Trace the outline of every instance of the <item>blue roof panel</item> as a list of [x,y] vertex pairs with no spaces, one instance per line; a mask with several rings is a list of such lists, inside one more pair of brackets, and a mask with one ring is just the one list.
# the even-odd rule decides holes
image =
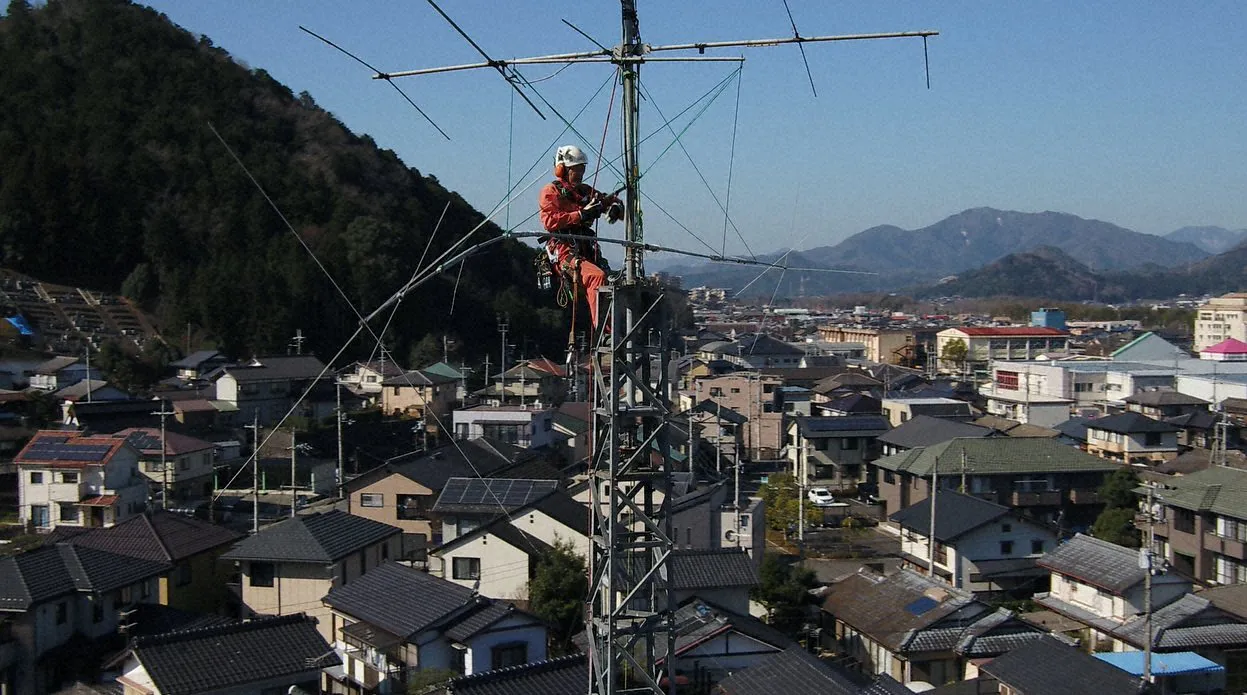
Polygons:
[[[1226,671],[1224,667],[1194,652],[1173,652],[1171,653],[1153,653],[1152,658],[1152,673],[1159,676],[1221,672]],[[1135,676],[1142,676],[1144,669],[1144,653],[1140,651],[1127,651],[1125,652],[1108,652],[1095,654],[1095,657]]]

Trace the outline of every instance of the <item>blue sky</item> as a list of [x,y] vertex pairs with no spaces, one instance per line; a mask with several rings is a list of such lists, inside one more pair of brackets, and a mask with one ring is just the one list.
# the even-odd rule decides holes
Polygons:
[[[1240,47],[1247,30],[1247,5],[1237,2],[907,2],[788,0],[804,36],[930,29],[942,32],[929,43],[931,90],[926,90],[921,39],[806,45],[819,96],[812,95],[797,46],[717,52],[746,58],[737,81],[734,63],[650,63],[640,73],[649,96],[642,106],[641,131],[647,134],[727,78],[729,84],[696,120],[678,119],[675,129],[688,128],[675,148],[670,133],[657,134],[641,148],[646,175],[646,240],[701,251],[725,247],[729,253],[827,245],[879,223],[915,229],[978,205],[1025,211],[1057,210],[1159,235],[1189,224],[1247,228],[1247,56]],[[393,91],[362,66],[298,30],[303,24],[386,71],[476,62],[473,49],[423,1],[346,3],[336,0],[161,1],[148,3],[188,30],[205,35],[248,66],[266,70],[297,93],[305,90],[356,133],[366,133],[485,212],[497,205],[511,185],[546,180],[554,141],[578,142],[552,114],[540,120],[492,70],[408,78],[397,82],[453,138],[448,143]],[[619,8],[612,0],[562,3],[484,0],[443,0],[442,7],[496,59],[594,49],[559,20],[566,19],[608,46],[619,41]],[[781,0],[638,0],[642,37],[650,45],[785,36],[791,32]],[[539,92],[568,117],[588,105],[575,127],[596,147],[603,135],[611,89],[608,65],[577,65],[537,84]],[[495,219],[533,230],[537,183]],[[620,153],[617,107],[605,139],[608,158]],[[555,66],[530,66],[521,70],[532,81],[555,74]],[[615,188],[619,175],[603,170],[598,188]],[[718,202],[727,200],[730,163],[730,231]]]

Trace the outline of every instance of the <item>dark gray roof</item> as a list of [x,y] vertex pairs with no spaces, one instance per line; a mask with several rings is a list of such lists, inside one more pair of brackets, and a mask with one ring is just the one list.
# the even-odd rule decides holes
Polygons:
[[801,417],[796,420],[801,436],[808,439],[830,437],[861,436],[877,436],[888,432],[891,428],[889,421],[883,415],[866,415],[833,416],[825,417]]
[[1177,426],[1161,421],[1153,419],[1136,412],[1125,412],[1095,419],[1086,423],[1087,428],[1125,434],[1142,433],[1166,433],[1180,431]]
[[258,619],[251,622],[136,638],[130,651],[143,666],[159,691],[165,695],[188,695],[241,687],[247,684],[285,677],[302,677],[310,674],[314,678],[321,668],[340,664],[341,660],[320,635],[313,620],[301,614]]
[[[902,570],[886,577],[867,573],[854,574],[833,584],[824,599],[823,609],[860,632],[894,651],[906,651],[922,632],[941,627],[940,623],[946,619],[964,627],[991,612],[990,608],[974,599],[972,595],[908,570]],[[942,643],[950,649],[958,637],[948,633]]]
[[[1247,626],[1240,618],[1218,608],[1207,599],[1195,594],[1186,594],[1180,598],[1154,611],[1152,616],[1154,648],[1168,651],[1209,647],[1240,647],[1247,644]],[[1146,620],[1144,615],[1137,615],[1112,631],[1113,635],[1141,649],[1146,641]]]
[[194,352],[179,360],[170,363],[169,366],[175,368],[198,368],[206,362],[210,361],[225,360],[224,356],[220,353],[214,350],[203,350]]
[[1214,428],[1219,420],[1219,416],[1206,410],[1195,410],[1180,415],[1164,418],[1164,422],[1183,429],[1210,430]]
[[443,552],[485,535],[489,534],[522,551],[532,557],[551,551],[552,547],[540,539],[521,530],[512,525],[510,518],[505,516],[499,516],[494,521],[462,534],[431,551],[436,554]]
[[422,370],[411,370],[386,378],[381,382],[383,386],[430,386],[457,382],[457,378],[444,374]]
[[511,615],[524,615],[534,624],[540,624],[540,620],[518,609],[512,603],[491,600],[488,604],[459,618],[447,628],[446,635],[454,641],[465,644],[473,637]]
[[535,454],[530,450],[494,441],[488,438],[479,438],[466,441],[459,441],[427,451],[415,451],[392,458],[347,483],[347,489],[353,492],[396,473],[408,478],[434,491],[440,491],[451,477],[491,477],[502,474],[513,466],[534,458]]
[[239,382],[312,379],[325,376],[327,372],[324,364],[314,356],[303,355],[301,356],[279,356],[258,358],[254,361],[246,364],[225,366],[223,370]]
[[820,405],[823,409],[851,413],[872,414],[881,412],[881,401],[871,396],[862,394],[852,394]]
[[76,592],[103,593],[134,584],[165,573],[171,568],[169,564],[120,555],[90,547],[79,547],[64,543],[58,543],[0,559],[0,611],[24,611],[37,604]]
[[878,442],[909,449],[934,445],[956,438],[979,437],[989,437],[996,433],[992,429],[950,419],[933,417],[923,414],[915,417],[879,437]]
[[328,563],[336,561],[359,550],[403,532],[397,527],[337,510],[288,519],[269,526],[239,543],[221,556],[221,560],[243,560]]
[[1138,551],[1079,533],[1039,559],[1037,565],[1109,591],[1120,594],[1144,580],[1146,572],[1139,567]]
[[1123,399],[1125,403],[1149,406],[1190,405],[1209,405],[1208,401],[1176,391],[1164,389],[1156,389],[1136,393]]
[[[950,542],[962,535],[1009,514],[1010,508],[977,497],[950,490],[942,490],[935,496],[936,518],[934,535],[937,541]],[[918,503],[905,508],[891,515],[890,519],[899,523],[902,527],[911,529],[923,535],[930,535],[931,498],[927,497]]]
[[242,534],[206,521],[164,512],[138,515],[110,527],[84,529],[65,537],[65,542],[78,546],[89,547],[159,563],[175,562],[238,540]]
[[711,414],[733,424],[740,425],[745,423],[749,420],[746,416],[734,410],[723,406],[714,400],[706,399],[701,402],[691,409],[690,412],[702,412]]
[[734,342],[724,346],[715,352],[726,355],[747,357],[751,355],[769,355],[773,354],[788,355],[804,355],[805,351],[797,347],[764,334],[747,334],[740,337]]
[[558,486],[558,480],[540,480],[505,478],[483,478],[453,477],[448,480],[432,508],[433,512],[448,514],[495,514],[504,511],[509,513],[528,505],[554,491]]
[[691,590],[727,587],[756,586],[759,582],[759,575],[753,561],[745,551],[732,548],[714,548],[710,549],[680,550],[673,551],[670,560],[672,590]]
[[1051,637],[1032,641],[981,666],[981,670],[1011,688],[1020,695],[1138,695],[1139,681],[1125,672]]
[[452,695],[564,695],[582,695],[587,691],[589,676],[587,661],[585,654],[575,654],[539,662],[493,670],[451,680],[445,690]]
[[[692,596],[684,601],[675,614],[675,651],[678,656],[730,630],[759,642],[754,651],[764,651],[767,647],[776,652],[795,646],[796,642],[790,637],[750,615],[736,613],[697,596]],[[661,643],[655,648],[659,662],[665,659],[666,651],[665,644]]]
[[[478,599],[474,591],[450,581],[432,576],[422,571],[396,563],[392,562],[380,565],[344,586],[335,587],[324,598],[324,603],[337,610],[387,631],[403,639],[407,639],[474,604]],[[488,603],[490,599],[482,599],[482,603]]]
[[862,688],[845,673],[819,660],[799,646],[794,646],[765,658],[753,666],[734,671],[720,682],[719,688],[728,695],[856,695]]
[[1071,418],[1053,427],[1062,435],[1080,442],[1086,442],[1087,438],[1087,424],[1092,419],[1081,417],[1071,417]]
[[588,506],[577,501],[564,491],[556,491],[543,497],[531,504],[532,508],[540,511],[561,524],[587,537],[590,532],[590,510]]

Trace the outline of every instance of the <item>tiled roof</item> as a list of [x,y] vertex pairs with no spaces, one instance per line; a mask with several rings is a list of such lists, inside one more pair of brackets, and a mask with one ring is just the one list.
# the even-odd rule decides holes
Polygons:
[[1124,434],[1143,433],[1167,433],[1180,431],[1177,426],[1161,421],[1150,418],[1140,413],[1130,411],[1091,420],[1086,423],[1087,429],[1092,429]]
[[491,535],[533,557],[551,551],[552,547],[544,541],[517,528],[513,525],[508,517],[500,516],[493,521],[456,537],[431,551],[435,555],[440,556],[449,550],[487,534]]
[[884,469],[928,477],[934,467],[942,474],[959,475],[963,469],[963,453],[965,473],[976,475],[1023,473],[1091,472],[1111,472],[1120,468],[1119,464],[1096,457],[1048,438],[970,438],[960,438],[931,446],[914,449],[877,460],[873,464]]
[[1205,410],[1194,410],[1180,415],[1164,418],[1164,422],[1171,424],[1182,429],[1212,430],[1220,419],[1218,415]]
[[78,401],[86,398],[89,393],[92,394],[105,388],[113,387],[107,380],[84,379],[73,384],[67,386],[57,391],[53,394],[53,398],[60,400],[74,401]]
[[111,527],[87,529],[66,538],[66,542],[74,545],[94,548],[154,562],[175,562],[238,540],[242,534],[206,521],[163,512],[150,515],[137,515]]
[[222,357],[220,353],[214,350],[200,350],[192,353],[181,359],[170,363],[169,366],[175,368],[197,368],[207,361],[217,359]]
[[[729,632],[737,632],[761,644],[755,648],[755,652],[769,647],[777,652],[796,644],[792,639],[753,616],[739,614],[695,596],[684,601],[675,614],[675,651],[678,656],[712,639]],[[665,659],[665,643],[660,641],[655,650],[659,661]]]
[[727,695],[856,695],[862,688],[845,673],[828,664],[822,662],[799,646],[793,646],[782,652],[766,657],[753,666],[734,671],[719,683],[719,688]]
[[285,677],[314,676],[321,668],[339,664],[341,660],[320,635],[313,619],[298,615],[259,619],[245,623],[136,638],[130,652],[140,662],[162,695],[189,695],[245,686],[252,683]]
[[1163,505],[1201,512],[1211,512],[1239,519],[1247,519],[1247,470],[1218,466],[1211,466],[1187,475],[1177,476],[1165,481],[1165,486],[1157,491]]
[[753,587],[759,583],[759,575],[752,559],[743,551],[732,548],[714,549],[680,550],[673,551],[670,560],[672,590],[689,590],[728,587]]
[[590,423],[587,421],[566,413],[559,411],[552,416],[552,424],[574,435],[582,434],[589,431]]
[[1080,442],[1086,442],[1087,438],[1087,424],[1092,419],[1081,417],[1071,417],[1071,418],[1053,427],[1062,435]]
[[326,374],[325,365],[314,356],[304,355],[300,356],[280,356],[259,358],[251,363],[238,365],[230,365],[223,368],[223,372],[227,373],[239,382],[279,380],[301,380],[317,378]]
[[1177,391],[1165,389],[1156,389],[1158,390],[1141,391],[1123,399],[1125,403],[1136,404],[1147,406],[1188,405],[1209,405],[1208,401]]
[[1075,648],[1065,645],[1051,637],[1030,642],[981,666],[981,671],[995,678],[1015,691],[1027,695],[1137,695],[1139,688],[1138,679]]
[[934,445],[956,438],[979,437],[990,437],[995,433],[992,429],[968,423],[925,415],[919,415],[878,437],[879,442],[909,449]]
[[[962,535],[1009,514],[1009,508],[977,497],[950,490],[941,491],[935,497],[936,516],[935,539],[942,542],[951,542]],[[927,497],[921,501],[892,514],[889,518],[904,527],[926,536],[930,535],[931,498]]]
[[239,543],[221,556],[221,560],[245,560],[303,562],[334,562],[361,549],[401,533],[401,529],[382,523],[336,510],[288,519],[269,526]]
[[14,463],[62,468],[84,468],[89,465],[105,465],[126,445],[125,441],[108,436],[82,436],[76,432],[46,430],[37,432],[20,452],[14,458]]
[[1138,551],[1079,533],[1039,559],[1037,564],[1058,573],[1069,576],[1120,595],[1144,580],[1146,572],[1139,567]]
[[492,441],[487,438],[479,438],[466,441],[459,441],[428,451],[416,451],[391,458],[385,463],[348,482],[347,490],[356,491],[394,474],[400,474],[434,491],[440,491],[451,477],[491,477],[502,474],[514,465],[532,458],[534,454],[529,450]]
[[0,610],[23,611],[37,604],[78,591],[97,593],[112,591],[165,573],[171,568],[168,564],[124,556],[93,548],[59,543],[54,545],[48,545],[13,556],[0,558]]
[[[1152,618],[1154,645],[1156,649],[1172,650],[1201,647],[1236,647],[1247,645],[1247,626],[1240,619],[1217,608],[1209,601],[1196,594],[1186,594],[1179,599],[1153,611]],[[1113,635],[1141,649],[1146,641],[1146,618],[1139,614],[1113,630]]]
[[[474,636],[494,625],[505,618],[517,614],[529,615],[518,610],[513,604],[507,602],[493,600],[483,607],[459,618],[447,628],[446,635],[454,641],[464,644]],[[538,618],[527,616],[536,624],[540,623]]]
[[1219,609],[1225,611],[1247,621],[1247,584],[1232,584],[1204,589],[1196,595],[1206,600]]
[[798,417],[796,421],[801,436],[808,439],[815,438],[853,436],[876,436],[888,432],[891,428],[889,421],[883,415],[866,415],[833,416],[825,417]]
[[460,379],[438,372],[433,372],[422,370],[411,370],[386,378],[380,383],[384,386],[429,386],[453,383]]
[[[113,436],[125,439],[141,453],[159,455],[161,451],[161,434],[159,428],[130,428],[114,433]],[[213,443],[176,432],[166,431],[164,435],[166,455],[180,455],[188,453],[213,449]]]
[[356,619],[366,622],[406,639],[471,605],[478,600],[474,591],[455,583],[397,563],[391,562],[380,565],[344,586],[335,587],[323,599],[325,604]]
[[753,355],[805,355],[804,350],[764,334],[747,334],[740,337],[734,342],[724,346],[715,352],[725,355],[747,357]]
[[823,409],[851,413],[872,414],[881,412],[881,401],[874,397],[862,394],[853,394],[822,404]]
[[832,585],[824,600],[823,609],[860,632],[894,651],[902,650],[924,630],[935,627],[942,619],[953,617],[965,625],[991,611],[987,606],[974,600],[972,595],[908,570],[902,570],[886,577],[865,573],[854,574]]
[[692,408],[690,412],[704,412],[733,424],[740,425],[745,423],[749,420],[746,416],[732,409],[724,407],[716,401],[708,399],[702,401]]
[[585,654],[575,654],[539,662],[493,670],[450,680],[445,691],[451,695],[563,695],[582,695],[586,692],[589,679],[587,660]]

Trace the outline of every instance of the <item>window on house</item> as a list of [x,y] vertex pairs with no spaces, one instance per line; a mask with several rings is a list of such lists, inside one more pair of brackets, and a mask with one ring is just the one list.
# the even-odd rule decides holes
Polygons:
[[1190,510],[1178,508],[1174,508],[1173,521],[1174,530],[1186,533],[1193,533],[1195,516],[1194,512]]
[[1000,553],[1003,555],[1011,555],[1013,551],[1013,547],[1014,543],[1010,540],[1011,541],[1000,541]]
[[92,622],[97,624],[103,621],[104,615],[104,599],[101,597],[97,597],[92,603]]
[[181,458],[178,463],[178,471],[185,471],[189,469],[189,460],[186,458]]
[[1160,446],[1162,443],[1162,437],[1160,432],[1147,432],[1145,435],[1145,446]]
[[1010,533],[1012,530],[1012,525],[1008,523],[1002,523],[1001,528],[1001,533]]
[[859,439],[854,437],[850,437],[848,438],[843,438],[841,442],[841,450],[857,450],[859,447]]
[[902,411],[900,414],[900,419],[902,423],[908,421],[909,417],[909,412],[907,411]]
[[473,557],[458,557],[453,559],[452,578],[462,580],[474,580],[480,578],[480,559]]
[[192,580],[192,568],[190,562],[184,562],[178,566],[176,573],[176,586],[185,586],[190,584]]
[[67,621],[67,602],[61,602],[56,605],[56,612],[55,619],[57,625],[65,624]]
[[361,576],[365,574],[367,569],[366,560],[366,551],[361,551],[359,558],[359,573]]
[[1041,554],[1045,552],[1044,547],[1044,541],[1041,539],[1031,539],[1031,554]]
[[380,551],[380,557],[382,562],[388,561],[389,557],[389,547],[388,542],[381,544]]
[[275,572],[275,564],[267,562],[251,562],[249,584],[255,587],[270,587],[274,586]]
[[61,483],[76,484],[79,482],[79,474],[75,471],[67,471],[61,473]]
[[376,508],[383,507],[384,503],[384,495],[380,493],[361,493],[360,498],[360,503],[361,507],[365,507]]
[[709,392],[711,397],[720,397],[724,395],[721,387],[712,387]]
[[528,643],[520,642],[495,645],[491,650],[491,668],[495,669],[522,665],[527,663]]
[[46,527],[50,525],[49,510],[48,505],[32,505],[30,508],[30,519],[32,524],[36,527]]
[[79,521],[79,509],[74,503],[59,503],[59,519],[61,522],[76,523]]
[[734,387],[729,390],[733,394],[737,394],[741,393],[741,389],[736,387]]
[[763,384],[763,393],[767,394],[771,394],[774,392],[775,386],[774,384]]
[[43,484],[43,472],[39,471],[32,471],[30,474],[30,484]]

